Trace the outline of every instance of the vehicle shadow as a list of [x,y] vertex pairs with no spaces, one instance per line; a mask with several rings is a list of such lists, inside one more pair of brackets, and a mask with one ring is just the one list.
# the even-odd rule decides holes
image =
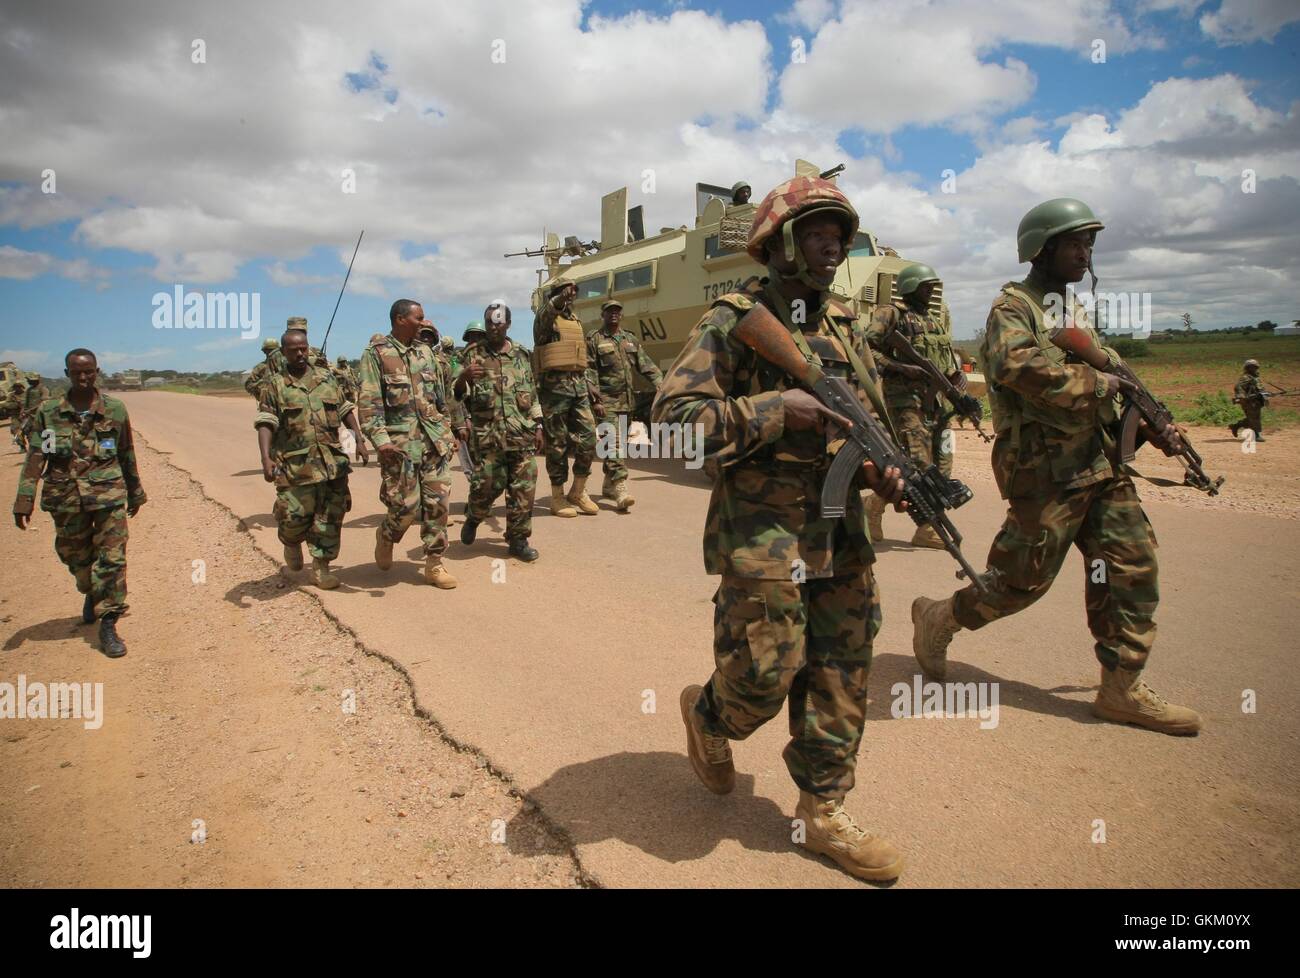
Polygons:
[[[654,752],[623,752],[563,767],[527,793],[580,846],[615,838],[669,864],[705,859],[724,841],[732,839],[751,851],[791,854],[829,867],[833,864],[792,841],[793,808],[786,813],[772,800],[754,795],[754,776],[738,772],[735,791],[725,796],[711,795],[697,780],[684,753]],[[528,817],[520,814],[507,826],[506,843],[521,854],[527,854],[527,833],[510,831]]]

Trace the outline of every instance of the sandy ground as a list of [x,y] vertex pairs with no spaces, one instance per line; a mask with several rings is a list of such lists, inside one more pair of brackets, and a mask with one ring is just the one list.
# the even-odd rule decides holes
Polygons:
[[[738,791],[723,799],[702,791],[684,759],[676,693],[710,672],[712,579],[703,574],[699,544],[708,486],[678,463],[634,462],[634,512],[558,521],[539,504],[533,540],[543,558],[532,566],[506,559],[501,507],[471,550],[452,542],[447,558],[462,587],[441,593],[418,583],[418,537],[403,540],[392,572],[378,572],[370,557],[379,510],[375,469],[355,473],[336,593],[277,586],[271,492],[257,473],[252,402],[152,392],[125,397],[145,441],[144,476],[153,500],[131,526],[131,612],[121,626],[131,654],[113,663],[92,649],[68,575],[53,558],[47,517],[25,536],[10,529],[0,579],[5,630],[0,678],[106,680],[107,722],[95,732],[68,721],[0,721],[0,880],[19,885],[146,884],[859,886],[821,859],[804,854],[790,839],[795,791],[780,759],[786,724],[778,718],[737,748]],[[1148,674],[1158,691],[1201,710],[1208,726],[1198,738],[1174,738],[1094,721],[1087,709],[1098,677],[1081,605],[1082,567],[1072,560],[1051,593],[1030,611],[954,641],[950,681],[988,683],[1000,698],[997,726],[984,730],[978,718],[894,718],[892,706],[916,677],[907,609],[914,594],[940,595],[955,584],[949,557],[888,542],[879,549],[885,627],[877,641],[869,719],[850,809],[905,850],[910,865],[899,886],[1297,886],[1300,779],[1293,764],[1300,738],[1294,656],[1300,529],[1296,524],[1298,435],[1281,432],[1249,456],[1223,432],[1193,431],[1211,472],[1228,476],[1223,495],[1211,501],[1189,491],[1141,486],[1161,545],[1161,632]],[[959,472],[978,494],[957,516],[971,561],[979,567],[1003,512],[975,436],[958,432]],[[465,481],[454,476],[453,541],[461,519]],[[0,489],[12,494],[18,456],[5,456]],[[356,715],[339,710],[341,689],[360,691]],[[207,560],[207,585],[190,583],[192,559]],[[207,842],[190,844],[192,819],[205,818]],[[910,523],[891,514],[886,531],[901,538]],[[506,826],[506,844],[492,844],[493,818]],[[1143,473],[1171,474],[1143,455]]]

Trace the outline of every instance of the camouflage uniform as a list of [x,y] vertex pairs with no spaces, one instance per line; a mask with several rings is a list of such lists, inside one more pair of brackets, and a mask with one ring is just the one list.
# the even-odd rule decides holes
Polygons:
[[417,340],[407,347],[390,335],[375,335],[362,356],[360,372],[361,390],[358,407],[360,428],[376,448],[391,443],[401,450],[403,458],[395,467],[381,457],[381,500],[388,510],[380,532],[385,540],[396,544],[418,516],[421,523],[421,536],[426,557],[443,555],[447,545],[448,502],[450,493],[449,466],[453,445],[447,416],[449,388],[444,370],[428,346]]
[[21,390],[15,388],[14,397],[17,402],[14,415],[11,419],[11,431],[16,445],[25,453],[28,449],[31,441],[29,426],[39,407],[49,397],[49,393],[38,373],[28,373]]
[[[662,382],[662,373],[630,331],[620,329],[611,334],[603,326],[587,337],[588,386],[598,387],[606,413],[603,422],[614,426],[615,433],[619,430],[620,416],[626,419],[625,424],[630,424],[635,405],[635,392],[633,386],[633,372],[639,373],[657,389]],[[607,481],[612,483],[627,479],[628,473],[625,458],[625,446],[615,437],[611,454],[603,460],[603,471]]]
[[475,382],[466,381],[465,395],[455,406],[456,426],[470,427],[470,452],[477,470],[471,481],[466,517],[477,524],[487,519],[496,498],[506,492],[507,521],[506,540],[527,540],[532,531],[532,513],[536,487],[535,430],[543,418],[533,379],[529,351],[508,339],[505,350],[494,352],[486,342],[468,345],[461,358],[462,368],[477,362],[487,372]]
[[360,382],[355,370],[348,363],[342,366],[336,365],[330,367],[330,373],[337,384],[340,392],[345,401],[355,404],[359,395]]
[[[955,593],[953,611],[957,623],[971,630],[1026,608],[1047,593],[1072,544],[1078,548],[1086,563],[1085,603],[1096,656],[1105,668],[1142,669],[1156,635],[1154,616],[1158,601],[1156,540],[1130,477],[1116,470],[1107,456],[1113,453],[1113,439],[1108,427],[1116,418],[1116,402],[1105,396],[1106,381],[1092,366],[1065,362],[1065,354],[1049,342],[1048,334],[1061,324],[1046,307],[1044,279],[1036,269],[1022,282],[1005,284],[990,313],[981,352],[990,391],[996,436],[991,458],[1000,494],[1010,503],[1006,519],[992,546],[985,578],[991,593],[984,597],[971,585]],[[1076,302],[1072,315],[1075,327],[1092,329],[1085,310]],[[1104,563],[1105,581],[1098,581],[1092,565],[1097,559]],[[1106,348],[1114,364],[1120,357]]]
[[[585,479],[590,473],[596,445],[596,425],[592,404],[599,396],[589,374],[581,370],[546,370],[539,373],[538,388],[546,441],[546,466],[550,484],[561,487],[567,480],[569,467],[568,456],[572,451],[574,477]],[[552,342],[557,336],[554,323],[560,313],[550,301],[545,301],[534,322],[534,341],[537,346]]]
[[32,437],[13,510],[14,514],[32,514],[37,482],[45,478],[40,505],[54,520],[56,553],[76,579],[79,592],[92,595],[95,617],[116,616],[126,611],[126,545],[128,537],[128,508],[137,508],[148,500],[138,475],[130,422],[123,402],[98,392],[84,415],[80,415],[66,397],[46,399],[33,414],[28,431]]
[[262,363],[255,366],[246,380],[244,385],[246,392],[260,402],[263,386],[271,375],[283,371],[287,362],[283,354],[278,348],[269,352]]
[[1235,437],[1243,426],[1253,430],[1257,439],[1262,433],[1262,409],[1266,401],[1266,394],[1259,376],[1244,372],[1235,385],[1233,401],[1242,407],[1245,417],[1229,426]]
[[309,365],[301,378],[295,378],[287,369],[270,377],[263,387],[254,427],[265,426],[273,431],[270,455],[276,466],[277,500],[274,509],[280,542],[294,547],[306,539],[312,557],[332,561],[338,557],[342,519],[352,506],[348,485],[349,461],[338,440],[339,425],[354,408],[327,370]]
[[945,303],[938,318],[916,309],[903,299],[876,309],[863,336],[870,350],[859,347],[858,351],[865,361],[870,353],[882,375],[882,386],[886,405],[903,448],[911,459],[924,469],[935,463],[944,477],[951,477],[953,457],[944,436],[951,414],[945,410],[945,403],[926,380],[910,380],[897,371],[895,360],[884,351],[890,332],[900,330],[918,352],[935,364],[946,377],[958,369],[952,347],[950,314]]
[[704,535],[705,571],[722,576],[715,597],[715,670],[696,706],[698,723],[709,736],[743,740],[778,713],[788,697],[791,739],[782,756],[800,789],[823,798],[842,798],[853,786],[856,755],[863,731],[872,643],[882,619],[871,567],[874,561],[858,483],[847,499],[844,518],[822,518],[817,503],[830,462],[826,433],[785,430],[782,396],[788,380],[729,334],[756,301],[765,304],[791,331],[808,358],[843,377],[864,397],[844,349],[853,315],[838,305],[824,306],[799,332],[781,295],[753,280],[748,291],[720,298],[693,331],[668,373],[652,408],[655,422],[703,425],[705,460],[715,477]]

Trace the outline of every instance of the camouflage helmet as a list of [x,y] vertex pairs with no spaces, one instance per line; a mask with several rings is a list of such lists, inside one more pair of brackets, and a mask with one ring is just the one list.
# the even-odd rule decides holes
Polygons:
[[263,341],[261,348],[264,353],[268,353],[279,348],[279,344],[278,341],[272,338],[268,338]]
[[440,344],[443,349],[447,351],[453,350],[455,346],[453,338],[448,335],[443,335],[440,340]]
[[779,185],[769,192],[757,207],[750,230],[746,249],[749,255],[760,264],[767,264],[764,248],[769,239],[780,234],[784,240],[787,258],[802,264],[801,254],[793,246],[793,222],[816,212],[832,212],[844,218],[848,242],[858,231],[859,217],[849,200],[832,182],[809,176],[798,176]]
[[939,282],[940,278],[931,266],[921,263],[913,263],[903,268],[896,281],[896,288],[899,295],[908,295],[914,292],[923,284],[930,282]]
[[1017,232],[1018,260],[1022,262],[1031,261],[1040,254],[1047,241],[1056,235],[1082,230],[1103,230],[1104,226],[1088,205],[1074,198],[1056,198],[1035,206],[1021,219]]
[[471,337],[476,334],[485,336],[486,332],[483,323],[479,321],[471,321],[464,331],[462,338],[465,342],[471,342]]
[[1243,365],[1244,368],[1248,368],[1253,367],[1258,368],[1259,366],[1258,362],[1252,358],[1246,360]]
[[348,362],[346,356],[340,355],[337,359],[336,364],[341,367],[345,367],[348,366]]

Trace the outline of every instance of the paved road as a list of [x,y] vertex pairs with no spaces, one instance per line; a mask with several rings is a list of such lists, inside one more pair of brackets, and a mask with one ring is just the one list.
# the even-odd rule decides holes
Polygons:
[[[1086,709],[1098,677],[1082,610],[1082,562],[1072,560],[1052,592],[1028,613],[955,640],[950,681],[998,683],[999,724],[983,730],[979,719],[893,718],[891,689],[915,678],[908,605],[917,592],[938,596],[955,583],[947,554],[885,547],[876,570],[883,585],[885,626],[877,642],[868,725],[850,810],[901,847],[909,860],[903,886],[1235,886],[1300,884],[1293,851],[1300,822],[1299,729],[1295,630],[1300,566],[1300,522],[1262,516],[1157,504],[1147,507],[1161,543],[1160,635],[1148,675],[1159,692],[1200,709],[1208,727],[1198,738],[1182,739],[1096,722]],[[639,500],[632,514],[557,520],[539,504],[533,540],[543,557],[531,567],[506,558],[501,507],[470,550],[456,542],[466,483],[455,473],[450,566],[462,585],[447,593],[420,584],[418,534],[411,530],[386,575],[372,565],[373,531],[381,512],[375,468],[357,470],[339,565],[343,587],[320,598],[364,643],[402,664],[412,675],[420,702],[455,737],[478,746],[571,834],[587,872],[612,886],[859,886],[789,841],[796,793],[780,759],[786,724],[777,719],[735,749],[739,784],[733,796],[717,799],[698,786],[684,757],[677,693],[710,673],[713,580],[702,572],[700,535],[708,494],[704,480],[672,463],[634,463],[632,485]],[[259,476],[252,401],[149,392],[125,395],[138,433],[244,520],[264,551],[280,554],[271,517],[273,491]],[[959,516],[969,557],[980,566],[1003,509],[988,482]],[[1255,691],[1256,712],[1242,712],[1245,690]],[[977,468],[976,449],[963,432],[960,444]],[[891,514],[886,526],[902,534],[906,518]],[[168,585],[132,578],[132,589]]]

